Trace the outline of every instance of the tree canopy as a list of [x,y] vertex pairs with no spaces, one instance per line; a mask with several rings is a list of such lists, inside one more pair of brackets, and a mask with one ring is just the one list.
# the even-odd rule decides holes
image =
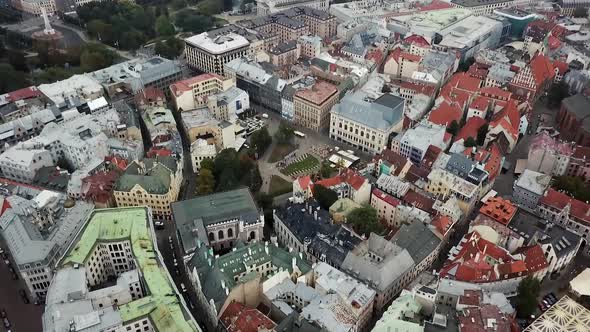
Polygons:
[[213,192],[215,188],[215,179],[211,170],[206,168],[201,168],[201,169],[197,178],[197,186],[196,190],[198,195],[204,195],[209,194]]
[[313,196],[318,202],[321,207],[326,210],[338,200],[338,194],[334,191],[320,184],[316,184],[313,188]]
[[263,154],[270,145],[272,143],[272,139],[266,127],[264,127],[259,130],[255,131],[251,136],[250,141],[252,146],[258,154],[259,158]]
[[476,140],[472,137],[467,137],[464,142],[464,146],[467,147],[473,147],[477,145],[477,144]]
[[563,99],[569,96],[569,93],[567,84],[562,81],[561,82],[554,84],[550,90],[549,91],[547,98],[548,105],[552,107],[559,107]]
[[527,277],[521,281],[519,285],[517,290],[518,294],[517,297],[517,313],[519,317],[524,318],[528,318],[535,312],[537,304],[537,299],[539,295],[540,289],[540,284],[539,280],[535,278]]
[[455,120],[453,120],[448,126],[446,130],[449,133],[453,135],[455,135],[458,133],[459,127],[459,123]]
[[282,144],[289,144],[291,141],[294,135],[294,129],[287,123],[283,121],[279,124],[279,127],[277,131],[274,136],[277,143]]
[[590,188],[586,185],[584,181],[581,177],[565,176],[557,176],[553,178],[552,187],[557,190],[563,190],[571,196],[581,201],[590,201]]
[[26,87],[28,84],[25,73],[16,70],[9,64],[4,63],[0,65],[0,77],[3,77],[0,81],[0,93],[5,93],[13,91],[22,88]]
[[198,10],[191,9],[186,8],[176,13],[175,18],[175,25],[183,31],[185,32],[200,33],[206,31],[215,26],[215,22],[213,17],[206,15],[201,14]]
[[174,35],[175,31],[175,29],[170,20],[166,15],[160,15],[157,19],[155,25],[156,33],[160,36],[169,36]]
[[353,229],[359,234],[364,235],[368,237],[371,233],[382,234],[385,229],[378,219],[377,212],[373,207],[367,205],[354,210],[348,215],[346,219],[348,224],[352,225]]

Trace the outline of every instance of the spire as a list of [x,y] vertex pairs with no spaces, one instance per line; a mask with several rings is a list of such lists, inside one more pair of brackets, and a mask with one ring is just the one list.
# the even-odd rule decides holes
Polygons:
[[44,22],[45,27],[44,32],[45,34],[50,35],[51,35],[55,34],[55,30],[51,27],[47,14],[46,10],[42,5],[41,7],[41,12]]

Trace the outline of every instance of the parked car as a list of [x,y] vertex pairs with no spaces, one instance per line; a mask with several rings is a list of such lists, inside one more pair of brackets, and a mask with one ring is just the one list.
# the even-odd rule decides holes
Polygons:
[[19,292],[19,293],[21,297],[21,298],[25,304],[29,304],[30,302],[30,301],[24,289],[20,289]]
[[11,326],[11,324],[9,320],[7,319],[9,318],[3,318],[3,324],[6,329],[9,329]]
[[156,229],[164,229],[165,227],[164,222],[162,221],[155,221],[154,224]]
[[170,236],[168,237],[168,241],[171,245],[173,241],[172,242],[172,237]]
[[5,310],[6,309],[1,309],[0,312],[0,318],[5,319],[3,318],[7,318],[7,314]]
[[177,259],[174,259],[173,263],[174,261],[174,266],[177,267],[178,267],[178,264]]
[[182,283],[180,284],[182,292],[185,293],[187,292],[187,288],[185,287],[184,283]]
[[547,298],[548,297],[554,301],[555,304],[558,300],[559,300],[554,293],[550,292],[552,293],[547,294]]

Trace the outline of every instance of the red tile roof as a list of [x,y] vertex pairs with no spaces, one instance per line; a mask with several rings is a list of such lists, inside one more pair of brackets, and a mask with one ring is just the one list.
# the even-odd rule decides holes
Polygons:
[[381,200],[394,207],[398,206],[401,202],[400,200],[382,191],[377,188],[374,188],[372,192],[372,196],[377,198]]
[[557,60],[556,59],[553,63],[554,68],[556,68],[558,69],[558,73],[561,75],[565,74],[569,68],[569,64],[563,61]]
[[216,78],[219,79],[223,79],[222,77],[216,74],[212,73],[206,73],[197,76],[176,82],[170,85],[170,90],[174,95],[179,96],[184,92],[190,91],[192,90],[192,86],[200,82]]
[[462,139],[465,140],[469,137],[476,139],[477,137],[477,132],[480,127],[486,123],[486,121],[479,117],[470,117],[466,122],[464,126],[460,129],[455,138],[455,141]]
[[442,215],[438,215],[431,223],[443,237],[444,237],[451,228],[453,224],[453,223],[452,219],[447,216]]
[[399,175],[400,172],[404,167],[407,163],[410,163],[409,159],[394,151],[389,149],[384,149],[381,154],[374,157],[378,160],[381,159],[386,162],[393,166],[394,166],[395,170],[393,175]]
[[454,74],[460,76],[460,78],[457,83],[456,87],[460,89],[472,92],[476,92],[481,86],[482,82],[482,80],[474,77],[469,76],[467,73],[461,73],[459,74]]
[[428,169],[431,169],[434,163],[442,152],[442,149],[437,146],[433,145],[430,145],[427,149],[421,162],[422,166]]
[[0,210],[0,216],[2,216],[7,209],[11,208],[10,204],[6,198],[4,196],[2,206]]
[[160,100],[164,103],[166,101],[164,92],[160,89],[153,87],[147,87],[135,95],[135,102],[138,104],[146,104]]
[[555,50],[560,47],[561,47],[562,42],[559,39],[552,35],[551,34],[548,38],[548,45],[550,49],[551,50]]
[[457,316],[461,332],[493,332],[497,331],[508,332],[516,332],[520,330],[514,320],[511,316],[501,311],[496,305],[490,304],[479,304],[473,305],[461,311]]
[[541,86],[546,80],[552,80],[555,74],[553,67],[550,60],[547,56],[541,54],[537,54],[532,59],[529,64],[530,65],[532,74],[537,86]]
[[318,181],[313,185],[321,185],[327,188],[333,187],[343,183],[346,183],[356,190],[359,190],[368,180],[354,171],[349,169],[347,169],[340,174],[330,178],[324,179]]
[[371,60],[378,64],[381,63],[382,59],[383,59],[384,55],[383,51],[379,49],[375,49],[373,50],[368,52],[365,57],[367,60]]
[[82,194],[84,198],[96,202],[105,203],[109,201],[111,198],[115,182],[116,182],[120,175],[120,172],[116,171],[110,171],[106,172],[99,172],[90,176],[86,177],[82,179]]
[[454,119],[458,124],[461,120],[463,113],[462,109],[458,105],[454,103],[450,103],[444,100],[441,104],[430,112],[429,118],[428,120],[433,123],[446,126],[450,125]]
[[316,105],[321,105],[338,92],[338,88],[334,85],[330,83],[324,81],[320,81],[315,83],[312,87],[307,89],[299,90],[295,93],[295,97],[303,99],[312,103]]
[[468,108],[475,109],[481,111],[485,111],[487,110],[489,106],[491,101],[487,98],[482,96],[477,96],[471,103]]
[[301,176],[303,177],[299,177],[297,180],[301,189],[307,190],[312,183],[311,178],[310,176]]
[[501,169],[501,165],[503,156],[497,144],[493,142],[488,148],[489,156],[486,161],[484,169],[488,172],[491,180],[495,178],[499,173]]
[[510,200],[499,197],[493,197],[488,199],[480,209],[479,212],[489,217],[502,224],[507,225],[513,218],[517,211],[517,207],[512,204]]
[[434,85],[426,84],[415,83],[406,81],[404,81],[399,84],[400,89],[401,88],[414,90],[417,93],[421,93],[428,96],[432,96],[436,93],[436,89]]
[[435,201],[432,199],[421,194],[411,189],[403,196],[402,201],[421,210],[429,213],[433,212],[432,206],[434,205]]
[[250,308],[238,302],[232,301],[223,312],[220,319],[228,332],[257,332],[261,329],[272,330],[277,326],[271,319],[255,308]]
[[38,97],[42,95],[42,93],[34,86],[29,86],[31,87],[24,88],[7,93],[8,96],[7,101],[11,102],[15,102],[16,101],[21,100]]
[[105,156],[105,161],[109,162],[121,170],[125,170],[126,169],[128,165],[128,161],[126,159],[116,156],[107,156],[106,158]]
[[475,63],[470,66],[468,71],[467,72],[471,77],[483,80],[487,77],[489,71],[485,68],[480,67],[477,63]]
[[558,210],[563,210],[566,206],[570,205],[570,216],[575,217],[576,220],[590,225],[590,204],[584,202],[573,198],[564,193],[558,191],[550,187],[540,199],[540,204],[552,207]]
[[430,11],[446,9],[452,8],[452,4],[439,0],[432,0],[432,1],[428,3],[423,5],[419,2],[416,4],[416,8],[421,11]]
[[160,148],[152,147],[146,154],[147,157],[152,158],[155,156],[171,156],[172,154],[173,153],[169,150],[165,148]]
[[536,272],[541,270],[547,267],[548,263],[545,257],[542,249],[539,244],[535,245],[526,247],[522,247],[516,250],[515,253],[523,254],[525,257],[524,262],[528,271],[531,272]]
[[479,88],[479,93],[484,96],[496,99],[507,100],[511,98],[512,94],[510,91],[504,90],[498,87],[484,87],[480,89]]
[[414,34],[403,39],[403,42],[408,44],[420,46],[418,47],[428,47],[431,45],[430,44],[423,36]]

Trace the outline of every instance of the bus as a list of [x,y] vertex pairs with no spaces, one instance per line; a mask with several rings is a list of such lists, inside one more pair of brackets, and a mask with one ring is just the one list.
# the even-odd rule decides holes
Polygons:
[[294,131],[294,135],[300,138],[305,138],[306,135],[303,133],[298,131]]

